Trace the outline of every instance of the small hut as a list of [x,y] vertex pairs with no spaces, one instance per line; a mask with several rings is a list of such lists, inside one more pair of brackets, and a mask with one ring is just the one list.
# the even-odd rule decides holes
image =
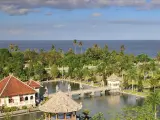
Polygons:
[[[79,104],[70,98],[67,94],[60,91],[56,93],[52,96],[52,98],[50,99],[45,103],[41,106],[39,108],[40,111],[44,111],[42,112],[48,113],[48,116],[45,116],[45,120],[49,120],[47,119],[51,120],[51,114],[55,114],[56,117],[54,118],[57,120],[76,120],[76,111],[78,111],[82,108],[82,104]],[[48,117],[48,119],[46,118]],[[68,114],[70,115],[67,115]]]
[[117,76],[114,74],[111,75],[111,76],[107,78],[108,86],[109,87],[112,89],[120,89],[120,86],[121,78]]

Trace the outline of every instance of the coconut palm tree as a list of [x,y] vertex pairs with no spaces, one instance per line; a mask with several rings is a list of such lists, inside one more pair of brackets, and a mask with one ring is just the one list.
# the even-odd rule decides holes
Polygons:
[[136,80],[137,76],[137,72],[135,67],[133,65],[132,68],[131,68],[127,71],[127,75],[128,79],[132,82],[132,93],[133,91],[133,82]]
[[83,51],[82,52],[82,48],[83,44],[81,40],[79,43],[79,46],[81,50],[81,55]]
[[155,61],[151,60],[153,61],[150,61],[148,66],[150,73],[151,71],[151,76],[153,77],[155,76],[153,76],[155,71],[156,71],[157,68],[156,67]]
[[153,88],[154,93],[155,91],[155,87],[158,86],[159,82],[159,77],[157,73],[156,75],[152,76],[150,80],[150,84],[151,88]]
[[77,40],[75,39],[74,38],[73,42],[75,49],[75,55],[76,53],[76,52]]
[[157,106],[160,105],[160,96],[159,92],[153,92],[147,97],[146,101],[148,101],[146,102],[152,105],[155,116],[155,119],[157,119]]
[[94,44],[93,47],[95,49],[97,49],[99,47],[98,44]]
[[125,46],[123,45],[121,45],[120,49],[122,53],[124,52],[125,48]]
[[156,58],[159,62],[160,60],[160,52],[158,52]]
[[9,47],[10,51],[13,51],[14,49],[15,44],[14,46],[14,44],[10,44]]

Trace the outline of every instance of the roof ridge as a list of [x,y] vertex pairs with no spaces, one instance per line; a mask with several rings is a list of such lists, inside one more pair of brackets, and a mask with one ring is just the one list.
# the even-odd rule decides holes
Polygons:
[[12,76],[15,78],[23,84],[27,86],[36,92],[33,88],[28,85],[20,80],[21,79],[14,77],[16,76]]
[[32,80],[28,80],[31,82],[27,85],[30,85],[32,82],[35,83],[40,86],[43,87],[39,81]]
[[29,84],[27,85],[30,85],[32,81],[33,80],[29,80]]
[[1,80],[0,81],[0,82],[4,81],[7,77],[10,77],[8,76],[6,77],[5,77]]
[[11,77],[14,77],[11,75],[4,87],[1,93],[0,92],[0,97],[2,95],[9,82],[11,79]]

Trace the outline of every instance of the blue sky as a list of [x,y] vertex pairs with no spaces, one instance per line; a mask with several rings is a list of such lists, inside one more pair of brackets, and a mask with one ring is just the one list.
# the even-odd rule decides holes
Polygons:
[[71,40],[75,39],[80,40],[160,40],[160,0],[0,0],[0,40]]

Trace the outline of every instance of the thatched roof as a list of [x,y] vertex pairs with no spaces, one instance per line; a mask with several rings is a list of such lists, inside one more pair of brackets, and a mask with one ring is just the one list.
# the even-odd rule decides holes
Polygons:
[[40,111],[51,113],[65,113],[77,111],[81,109],[82,108],[82,104],[79,104],[73,100],[68,95],[67,97],[66,93],[64,93],[60,91],[56,93],[52,96],[52,98],[50,99],[45,103],[41,106],[39,108]]
[[121,78],[116,75],[114,73],[109,77],[106,79],[109,81],[121,81]]

